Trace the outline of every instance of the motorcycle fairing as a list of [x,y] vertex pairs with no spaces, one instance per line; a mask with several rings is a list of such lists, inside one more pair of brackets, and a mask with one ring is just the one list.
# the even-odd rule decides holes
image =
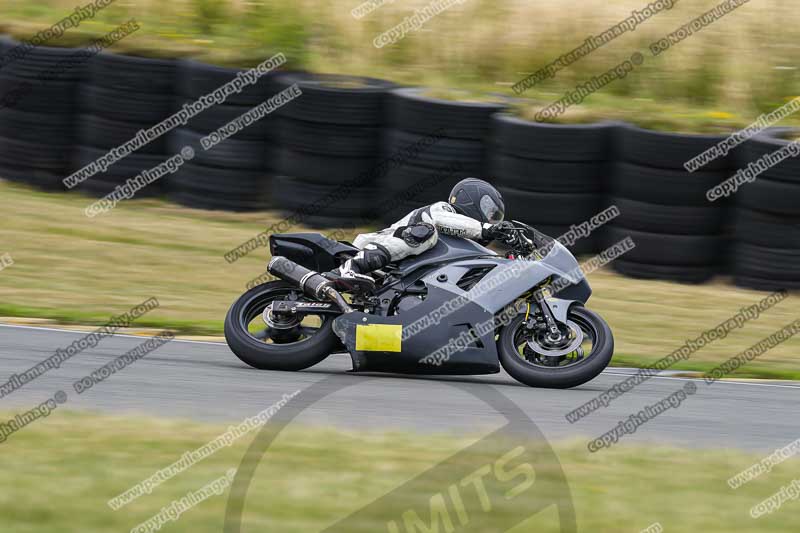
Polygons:
[[[517,298],[549,277],[564,279],[570,283],[570,287],[579,286],[580,290],[571,292],[575,299],[585,304],[591,293],[576,258],[562,245],[555,240],[547,256],[538,261],[524,260],[510,260],[498,257],[496,266],[467,293],[474,301],[491,312],[497,313]],[[560,297],[567,294],[566,289],[559,292]]]
[[[539,261],[509,260],[492,253],[446,264],[422,277],[422,281],[427,288],[427,298],[414,307],[395,316],[379,316],[356,311],[339,316],[334,320],[333,329],[351,355],[354,371],[372,371],[425,374],[483,374],[499,372],[499,363],[493,329],[477,336],[476,342],[450,354],[440,365],[421,361],[464,333],[473,330],[480,324],[487,324],[502,310],[531,289],[550,277],[562,277],[587,288],[579,302],[584,304],[590,292],[576,261],[562,245],[556,243],[546,257]],[[376,350],[368,344],[358,344],[356,340],[366,334],[358,329],[375,325],[396,326],[383,329],[389,336],[400,335],[399,347],[392,339],[376,340]],[[440,255],[427,261],[414,260],[414,269],[401,263],[400,270],[411,276],[416,269],[428,267],[446,257],[450,242],[462,240],[445,238],[441,242]],[[488,273],[469,290],[465,292],[456,284],[467,271],[487,266]],[[565,322],[570,307],[575,301],[547,298],[556,320]],[[444,304],[460,296],[464,297],[469,301],[435,322],[433,318]],[[409,326],[423,320],[429,320],[427,327],[412,334]],[[379,349],[383,341],[392,345],[392,350]],[[477,254],[478,249],[472,248],[472,254]]]
[[[439,323],[426,328],[406,338],[402,338],[403,333],[408,331],[408,325],[422,316],[429,315],[448,300],[457,296],[453,292],[439,286],[430,286],[426,300],[409,312],[393,316],[379,316],[356,311],[339,316],[333,321],[333,329],[351,355],[354,371],[370,371],[429,374],[487,374],[499,372],[499,364],[493,332],[479,336],[476,342],[453,354],[444,364],[436,365],[420,361],[426,356],[445,346],[448,342],[482,322],[493,319],[494,314],[471,301],[452,313]],[[398,351],[358,349],[357,340],[365,334],[358,328],[367,328],[375,325],[396,326],[394,330],[388,328],[384,330],[387,335],[400,335]]]
[[397,276],[404,277],[414,271],[422,268],[469,258],[497,256],[495,252],[471,240],[443,235],[439,235],[437,243],[433,248],[418,256],[411,256],[399,262]]

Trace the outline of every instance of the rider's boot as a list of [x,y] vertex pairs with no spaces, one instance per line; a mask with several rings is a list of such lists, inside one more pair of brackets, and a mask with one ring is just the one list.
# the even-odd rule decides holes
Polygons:
[[391,263],[391,256],[387,249],[380,245],[368,244],[356,255],[344,263],[339,268],[325,274],[325,276],[332,280],[336,289],[340,290],[369,293],[375,292],[375,280],[366,274],[382,268]]

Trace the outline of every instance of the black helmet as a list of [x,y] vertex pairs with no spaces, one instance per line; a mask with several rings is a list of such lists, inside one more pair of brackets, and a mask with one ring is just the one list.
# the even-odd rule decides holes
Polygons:
[[466,178],[455,185],[450,194],[449,203],[461,214],[472,218],[484,223],[496,224],[503,221],[505,212],[504,202],[499,192],[490,184],[482,180],[474,178]]

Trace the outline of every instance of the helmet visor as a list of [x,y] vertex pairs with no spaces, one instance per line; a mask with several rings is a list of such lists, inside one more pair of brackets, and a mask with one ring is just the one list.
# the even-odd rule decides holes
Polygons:
[[488,222],[492,224],[496,224],[504,220],[504,212],[489,195],[485,195],[481,197],[479,206],[483,215]]

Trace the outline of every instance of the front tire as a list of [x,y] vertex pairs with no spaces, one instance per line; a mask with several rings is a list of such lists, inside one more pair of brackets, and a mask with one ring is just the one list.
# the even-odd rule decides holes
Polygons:
[[323,360],[339,346],[338,339],[332,329],[333,317],[329,315],[322,316],[318,327],[297,326],[304,331],[298,334],[297,340],[282,343],[278,342],[271,343],[251,332],[253,324],[257,324],[264,309],[270,302],[290,297],[303,298],[300,289],[286,281],[274,281],[257,286],[243,294],[231,307],[225,319],[224,332],[229,347],[238,358],[249,365],[258,369],[271,370],[298,371],[312,366]]
[[585,334],[591,336],[592,346],[590,353],[578,361],[564,366],[546,366],[530,361],[524,350],[520,350],[520,340],[524,326],[524,315],[519,315],[499,331],[498,350],[501,364],[508,374],[520,382],[532,387],[564,389],[574,387],[592,380],[609,365],[614,349],[614,342],[612,333],[606,322],[597,314],[581,306],[575,305],[569,311],[568,319],[580,325]]

